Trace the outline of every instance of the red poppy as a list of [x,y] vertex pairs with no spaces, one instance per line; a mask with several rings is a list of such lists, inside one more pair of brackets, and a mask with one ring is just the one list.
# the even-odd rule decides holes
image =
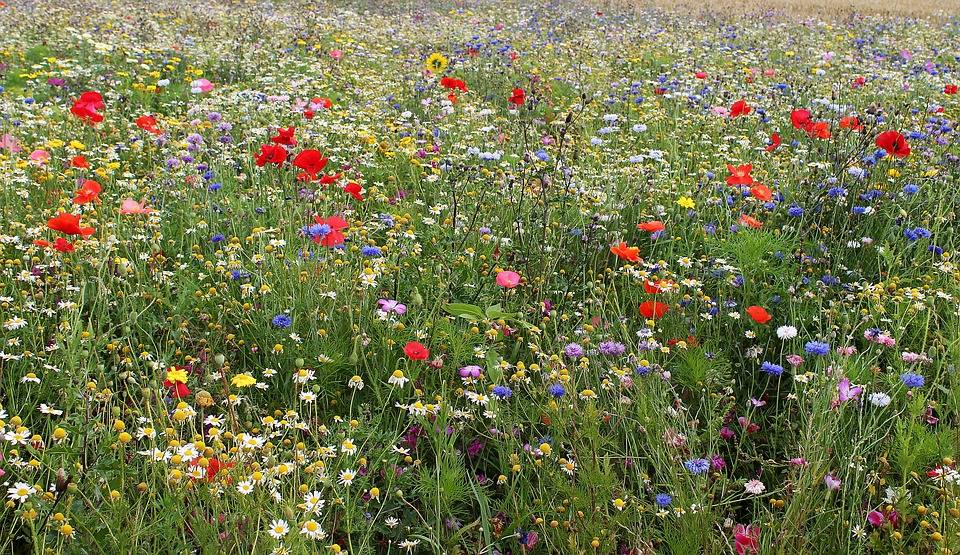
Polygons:
[[793,127],[799,129],[803,128],[810,121],[811,115],[810,111],[805,109],[798,109],[792,111],[790,116]]
[[429,349],[422,344],[416,341],[409,341],[404,347],[403,351],[408,358],[412,360],[424,360],[428,358],[430,354]]
[[462,80],[449,77],[443,77],[440,81],[441,86],[453,90],[458,90],[462,92],[467,92],[468,89],[464,81]]
[[283,146],[279,145],[266,144],[261,146],[259,153],[255,154],[255,162],[258,167],[262,167],[268,163],[280,165],[287,159],[287,151]]
[[101,187],[100,184],[92,180],[86,180],[77,192],[73,200],[74,204],[82,205],[90,202],[99,200],[98,196],[101,191]]
[[317,215],[315,222],[322,225],[326,225],[330,227],[330,232],[323,236],[322,239],[319,235],[312,238],[315,242],[327,247],[335,247],[344,243],[345,237],[341,230],[348,227],[349,223],[340,216],[332,216],[325,219]]
[[[205,471],[205,479],[209,482],[213,482],[218,473],[225,470],[233,467],[236,464],[232,462],[226,463],[221,461],[217,458],[210,458]],[[200,456],[191,461],[191,466],[199,466],[200,462]]]
[[47,224],[49,229],[63,233],[67,235],[76,235],[89,236],[95,232],[95,228],[91,227],[80,227],[80,216],[68,213],[61,213],[55,217],[50,219]]
[[750,188],[750,192],[753,197],[761,201],[766,202],[772,200],[772,193],[769,187],[761,184],[757,183]]
[[751,113],[752,109],[746,102],[746,101],[742,99],[733,103],[730,108],[730,117],[734,118],[747,115]]
[[948,95],[952,95],[957,94],[958,90],[958,85],[954,84],[947,84],[944,86],[944,90],[943,92]]
[[698,79],[706,79],[707,77],[707,73],[702,71],[697,71],[694,76]]
[[619,244],[611,247],[611,252],[620,258],[626,260],[633,262],[639,262],[639,247],[629,247],[624,241]]
[[771,152],[777,149],[781,144],[781,139],[778,133],[772,133],[770,136],[770,144],[764,149],[768,152]]
[[88,91],[81,94],[79,98],[75,100],[73,105],[69,111],[83,121],[92,125],[103,121],[104,117],[97,111],[106,108],[102,97],[99,92],[92,91]]
[[53,248],[58,251],[62,253],[67,253],[75,251],[75,246],[69,241],[59,236],[53,243]]
[[135,124],[140,128],[144,130],[153,134],[158,135],[162,134],[161,130],[157,128],[157,123],[156,119],[152,116],[148,115],[143,115],[135,120]]
[[739,223],[754,229],[758,229],[762,227],[762,222],[746,214],[742,214],[739,219]]
[[33,245],[43,248],[51,247],[51,243],[45,240],[39,239],[33,241]]
[[524,104],[525,100],[525,91],[521,88],[514,88],[511,95],[508,100],[508,101],[518,107]]
[[858,118],[853,116],[846,116],[840,119],[839,125],[841,129],[850,129],[858,132],[863,130],[864,126],[860,122]]
[[746,308],[747,313],[757,324],[765,324],[771,320],[772,318],[768,311],[760,306],[754,305]]
[[350,182],[344,187],[344,191],[351,195],[358,201],[363,201],[364,199],[361,193],[362,189],[358,183]]
[[291,127],[285,129],[283,128],[278,128],[278,135],[271,138],[272,143],[289,146],[296,146],[297,142],[294,136],[295,128],[291,126]]
[[319,107],[325,109],[329,109],[332,107],[332,103],[331,99],[324,97],[315,97],[311,99],[311,104]]
[[904,158],[910,155],[910,147],[903,135],[896,131],[891,130],[882,132],[878,135],[875,142],[878,147],[884,149],[888,154],[898,158]]
[[658,294],[664,292],[663,288],[671,282],[660,280],[655,282],[648,280],[644,280],[643,286],[646,293],[651,294]]
[[165,387],[169,390],[169,395],[173,398],[181,399],[188,396],[192,393],[188,386],[184,382],[176,381],[164,380],[163,385]]
[[73,156],[70,161],[70,165],[75,168],[89,168],[90,164],[85,157],[81,155]]
[[641,223],[637,225],[637,229],[647,232],[654,233],[664,230],[665,228],[664,224],[661,221],[655,220],[647,222]]
[[327,174],[323,176],[319,179],[319,183],[326,185],[334,183],[339,180],[343,173],[335,173],[333,174]]
[[738,166],[727,164],[727,169],[730,174],[726,179],[726,183],[733,186],[744,185],[752,185],[754,181],[751,175],[752,169],[752,164],[746,164]]
[[861,88],[865,85],[866,81],[866,78],[862,76],[858,76],[858,77],[854,79],[851,85],[852,88],[857,89]]
[[831,135],[828,121],[820,121],[808,125],[808,126],[805,130],[811,137],[821,139],[829,139]]
[[312,181],[316,179],[316,175],[324,169],[328,162],[328,159],[324,157],[318,150],[312,149],[307,149],[302,151],[294,158],[292,162],[295,167],[299,168],[304,171],[296,177],[302,180],[308,180]]
[[314,111],[310,109],[306,109],[303,113],[304,117],[308,119],[312,119],[314,116]]
[[656,320],[662,318],[669,310],[669,304],[653,301],[645,301],[639,305],[639,310],[641,315],[648,319]]
[[667,91],[667,89],[662,87],[658,87],[654,89],[654,94],[660,96],[665,95]]

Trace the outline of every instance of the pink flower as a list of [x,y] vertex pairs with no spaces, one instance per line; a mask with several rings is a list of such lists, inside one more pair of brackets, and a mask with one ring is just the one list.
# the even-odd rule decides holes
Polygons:
[[879,511],[874,510],[867,514],[867,520],[871,525],[875,527],[879,527],[886,523],[886,517]]
[[204,78],[200,78],[191,82],[191,91],[195,94],[205,93],[212,91],[214,87],[212,83],[208,80]]
[[762,481],[755,479],[745,482],[745,492],[755,495],[759,495],[763,493],[766,489],[765,485]]
[[507,289],[513,289],[519,285],[521,278],[520,274],[512,271],[500,271],[496,277],[496,284]]
[[841,480],[840,480],[831,474],[824,475],[824,483],[828,489],[832,491],[836,491],[840,489],[841,485]]
[[120,213],[122,215],[144,215],[152,213],[154,210],[151,208],[145,206],[145,201],[138,202],[132,199],[124,199],[121,204]]
[[0,139],[0,149],[5,149],[12,153],[17,153],[21,151],[21,149],[16,139],[13,135],[9,134],[4,134]]
[[785,357],[787,361],[791,366],[795,367],[799,367],[804,361],[803,356],[792,354]]
[[343,54],[342,50],[336,49],[334,49],[329,52],[330,57],[338,61],[342,58]]
[[51,155],[46,150],[38,149],[32,152],[29,156],[30,160],[38,163],[39,164],[44,164],[51,159]]
[[738,555],[743,555],[759,553],[759,538],[761,530],[759,526],[737,524],[734,528],[735,549]]

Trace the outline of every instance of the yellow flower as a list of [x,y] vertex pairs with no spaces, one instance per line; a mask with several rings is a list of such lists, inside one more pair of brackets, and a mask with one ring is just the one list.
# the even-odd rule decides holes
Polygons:
[[174,383],[178,382],[186,384],[187,382],[187,374],[185,370],[179,369],[173,367],[167,370],[166,378],[169,382]]
[[236,375],[232,378],[231,382],[234,386],[242,388],[251,386],[256,384],[257,380],[252,376],[248,373],[245,373]]
[[428,58],[425,65],[426,69],[434,73],[442,73],[448,66],[448,59],[440,53],[433,53]]
[[694,200],[691,197],[682,196],[677,200],[677,204],[683,208],[690,209],[694,208],[695,204]]

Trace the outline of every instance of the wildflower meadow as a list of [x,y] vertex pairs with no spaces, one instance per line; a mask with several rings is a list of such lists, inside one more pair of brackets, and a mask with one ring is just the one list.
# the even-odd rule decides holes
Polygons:
[[960,234],[960,93],[960,12],[919,17],[885,14],[814,15],[764,9],[680,12],[613,2],[458,0],[405,2],[269,0],[4,0],[0,10],[0,553],[297,554],[618,554],[960,553]]

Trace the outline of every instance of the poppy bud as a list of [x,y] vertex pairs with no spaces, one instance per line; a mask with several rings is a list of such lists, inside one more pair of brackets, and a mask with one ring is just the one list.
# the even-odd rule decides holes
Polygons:
[[214,362],[218,367],[222,367],[225,363],[225,356],[222,354],[216,354],[214,358]]
[[296,358],[294,362],[296,367],[298,368],[302,368],[305,364],[305,360],[302,358]]
[[353,349],[349,359],[350,364],[355,365],[359,363],[359,358],[360,342],[361,338],[359,335],[355,337],[353,345]]
[[411,294],[411,300],[410,304],[414,306],[421,306],[424,304],[424,300],[419,291],[415,286],[412,296]]

